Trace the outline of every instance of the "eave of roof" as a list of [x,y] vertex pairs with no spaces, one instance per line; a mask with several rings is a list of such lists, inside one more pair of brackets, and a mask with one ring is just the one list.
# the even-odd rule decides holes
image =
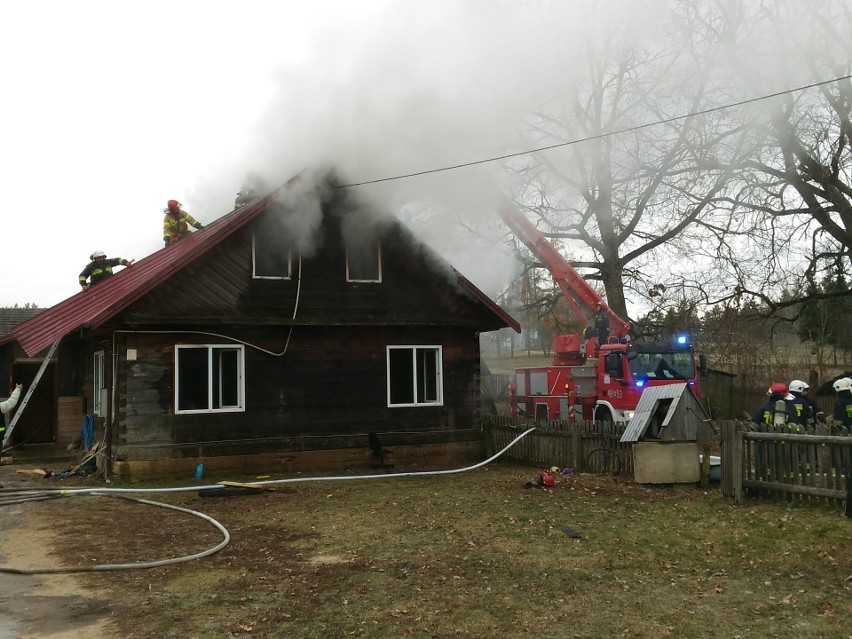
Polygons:
[[10,335],[19,343],[28,356],[34,356],[55,341],[77,330],[96,328],[135,302],[169,277],[224,240],[264,211],[270,202],[299,179],[298,175],[265,197],[223,216],[203,228],[123,269],[112,277],[63,301],[15,327]]
[[[5,340],[0,340],[0,345],[15,338],[28,356],[34,356],[56,341],[78,330],[97,328],[144,296],[170,276],[178,272],[203,254],[223,241],[263,212],[269,204],[290,188],[301,178],[297,175],[265,197],[229,213],[177,242],[154,253],[123,269],[112,277],[63,301],[15,327]],[[458,283],[515,331],[520,332],[520,324],[462,275],[458,273]]]

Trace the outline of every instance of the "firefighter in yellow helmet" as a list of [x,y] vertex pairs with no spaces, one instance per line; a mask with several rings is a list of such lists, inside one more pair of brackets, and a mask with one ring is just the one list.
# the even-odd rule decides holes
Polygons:
[[197,229],[202,229],[203,225],[193,218],[189,213],[182,209],[181,204],[176,200],[168,200],[167,207],[163,210],[165,214],[163,225],[163,239],[166,246],[191,233],[189,227],[191,226]]

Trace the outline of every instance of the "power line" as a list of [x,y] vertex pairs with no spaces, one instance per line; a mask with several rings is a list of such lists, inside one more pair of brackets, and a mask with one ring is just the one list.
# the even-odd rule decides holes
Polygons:
[[532,154],[621,134],[640,130],[689,118],[749,104],[846,80],[852,79],[852,74],[817,82],[798,87],[705,109],[685,114],[621,129],[536,148],[448,166],[360,182],[341,185],[337,188],[348,188],[404,179],[465,168]]

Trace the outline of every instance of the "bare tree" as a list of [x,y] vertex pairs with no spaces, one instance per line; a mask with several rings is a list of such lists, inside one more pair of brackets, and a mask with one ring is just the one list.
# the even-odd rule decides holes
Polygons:
[[[729,217],[747,220],[748,242],[738,242],[729,235],[718,245],[726,247],[712,256],[718,271],[724,274],[728,286],[707,299],[712,302],[726,302],[745,295],[759,299],[762,312],[777,314],[780,309],[800,307],[803,301],[849,296],[849,290],[820,291],[812,285],[833,269],[852,266],[852,81],[852,61],[847,40],[852,26],[852,9],[849,4],[827,1],[782,0],[754,5],[737,31],[738,64],[730,65],[741,85],[741,94],[777,94],[774,98],[741,110],[743,120],[761,146],[736,168],[737,181],[719,205],[727,209]],[[749,255],[758,259],[759,269],[744,268]],[[804,90],[784,90],[811,85]]]
[[746,154],[739,124],[730,124],[727,114],[683,119],[676,116],[705,109],[713,94],[707,92],[716,72],[716,50],[728,41],[729,15],[700,9],[701,2],[672,2],[664,37],[653,41],[625,38],[629,30],[615,31],[610,41],[586,48],[586,83],[545,105],[529,119],[530,141],[538,147],[555,147],[512,169],[518,180],[517,203],[533,217],[543,233],[567,251],[574,249],[581,257],[572,263],[602,283],[610,308],[626,319],[628,293],[647,297],[663,292],[677,275],[679,258],[690,255],[695,241],[706,242],[706,232],[696,225],[711,217],[733,178],[732,167],[742,162]]

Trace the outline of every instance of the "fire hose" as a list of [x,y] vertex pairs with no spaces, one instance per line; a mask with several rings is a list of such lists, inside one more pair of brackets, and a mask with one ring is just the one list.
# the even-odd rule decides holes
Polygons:
[[[18,568],[0,566],[0,573],[21,574],[25,575],[146,569],[181,563],[209,556],[224,548],[230,541],[230,534],[222,524],[201,512],[164,503],[128,496],[134,494],[190,492],[225,489],[226,485],[215,484],[200,486],[187,486],[167,488],[90,488],[68,489],[0,489],[0,506],[72,496],[103,496],[119,498],[138,503],[171,509],[198,517],[211,524],[222,533],[223,539],[216,545],[199,553],[147,562],[140,562],[62,567]],[[464,473],[480,468],[497,459],[536,428],[530,428],[516,437],[502,449],[490,457],[474,465],[460,468],[429,471],[415,471],[398,473],[288,478],[245,483],[248,487],[314,481],[329,481],[387,479]]]

